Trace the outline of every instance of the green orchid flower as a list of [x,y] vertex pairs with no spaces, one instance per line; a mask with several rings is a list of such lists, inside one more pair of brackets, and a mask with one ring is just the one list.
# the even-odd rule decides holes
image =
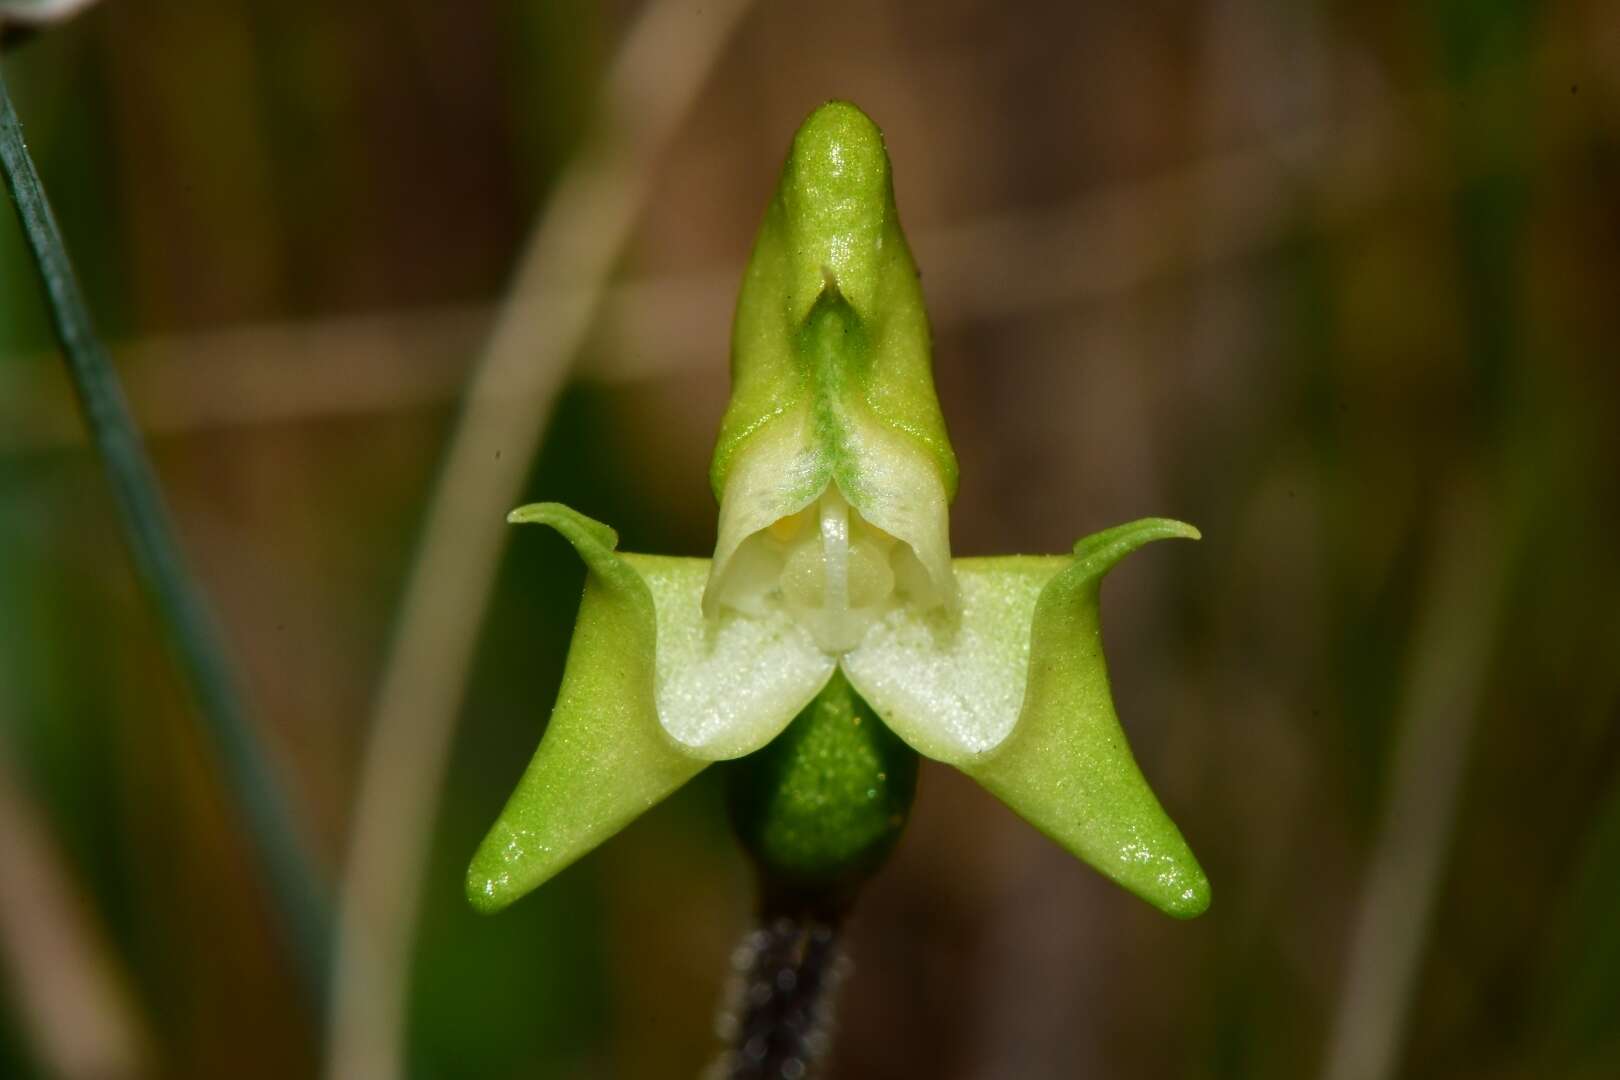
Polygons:
[[509,520],[551,526],[572,544],[589,571],[558,699],[534,759],[470,865],[467,896],[482,911],[500,910],[601,843],[712,763],[740,759],[731,803],[740,834],[773,882],[840,889],[866,875],[893,843],[909,806],[919,754],[961,769],[1058,844],[1171,916],[1194,917],[1209,905],[1208,879],[1138,769],[1114,711],[1101,645],[1097,595],[1104,575],[1126,555],[1154,539],[1199,536],[1193,527],[1166,519],[1139,520],[1082,539],[1068,555],[951,559],[947,517],[958,474],[932,382],[930,336],[916,268],[899,223],[882,133],[857,107],[836,101],[815,111],[797,133],[746,271],[733,326],[732,391],[710,474],[720,508],[713,560],[618,552],[612,529],[553,502],[522,507]]

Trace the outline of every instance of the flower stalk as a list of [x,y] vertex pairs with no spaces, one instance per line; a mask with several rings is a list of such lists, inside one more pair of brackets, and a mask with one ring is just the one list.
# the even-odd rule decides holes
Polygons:
[[837,990],[848,972],[849,963],[841,948],[841,921],[795,908],[792,914],[766,916],[735,950],[727,1004],[717,1028],[728,1048],[709,1075],[715,1080],[809,1080],[825,1064],[831,1048]]

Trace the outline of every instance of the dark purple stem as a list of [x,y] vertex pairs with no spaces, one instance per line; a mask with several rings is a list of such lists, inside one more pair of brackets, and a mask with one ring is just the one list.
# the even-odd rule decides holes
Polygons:
[[733,975],[728,1008],[721,1020],[721,1033],[731,1046],[713,1075],[728,1080],[805,1080],[816,1075],[830,1047],[833,998],[848,965],[839,946],[838,921],[824,916],[799,913],[767,915],[760,927],[749,934],[733,954]]

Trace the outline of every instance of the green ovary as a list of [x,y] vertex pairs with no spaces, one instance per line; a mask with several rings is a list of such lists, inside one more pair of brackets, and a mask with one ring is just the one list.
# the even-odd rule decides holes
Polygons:
[[846,897],[882,862],[902,831],[915,791],[918,755],[889,731],[839,672],[776,740],[751,756],[728,765],[732,818],[741,840],[757,862],[769,888],[810,893],[834,899]]

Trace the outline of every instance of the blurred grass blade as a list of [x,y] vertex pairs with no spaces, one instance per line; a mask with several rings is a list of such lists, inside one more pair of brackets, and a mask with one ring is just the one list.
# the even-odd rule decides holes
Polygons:
[[36,25],[64,19],[89,6],[95,0],[0,0],[0,23],[9,22],[30,25]]
[[181,554],[151,468],[115,372],[97,336],[4,83],[0,79],[0,163],[48,299],[52,322],[97,452],[111,484],[118,516],[141,585],[159,614],[168,639],[218,751],[248,829],[267,866],[269,884],[296,947],[300,972],[318,999],[324,997],[330,918],[291,814],[245,710],[210,611]]
[[597,119],[555,185],[518,261],[509,291],[472,375],[426,512],[377,696],[360,771],[342,887],[327,1076],[335,1080],[391,1080],[406,1074],[403,1055],[410,972],[428,854],[459,708],[510,528],[505,516],[520,498],[555,399],[567,379],[643,206],[655,189],[658,159],[680,127],[753,0],[713,0],[698,7],[676,0],[656,0],[643,6],[618,49],[607,78]]
[[48,24],[65,20],[93,4],[96,0],[0,0],[0,43],[9,44],[15,39],[23,37]]
[[132,1004],[128,973],[122,970],[89,898],[72,874],[66,856],[47,831],[41,810],[13,774],[5,746],[0,743],[0,961],[20,1022],[45,1075],[66,1080],[121,1080],[152,1075],[151,1036]]
[[1352,928],[1341,993],[1328,1042],[1323,1080],[1384,1080],[1397,1074],[1421,967],[1430,943],[1435,912],[1452,843],[1480,707],[1490,677],[1503,611],[1499,585],[1502,575],[1499,514],[1475,484],[1461,479],[1435,545],[1425,599],[1414,634],[1382,822],[1366,871]]

